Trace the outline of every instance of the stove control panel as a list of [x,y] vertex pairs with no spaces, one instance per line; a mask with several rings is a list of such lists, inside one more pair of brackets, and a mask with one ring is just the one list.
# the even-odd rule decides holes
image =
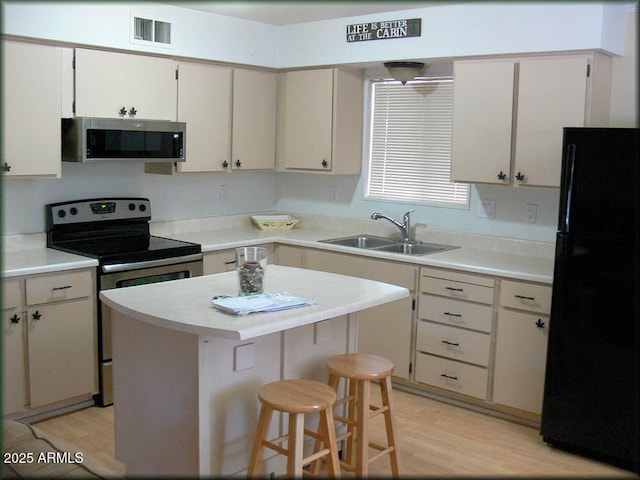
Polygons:
[[46,205],[47,217],[47,221],[49,225],[56,225],[89,222],[97,222],[111,220],[128,220],[132,219],[145,220],[151,220],[151,212],[149,199],[143,198],[115,198],[93,199],[64,202]]

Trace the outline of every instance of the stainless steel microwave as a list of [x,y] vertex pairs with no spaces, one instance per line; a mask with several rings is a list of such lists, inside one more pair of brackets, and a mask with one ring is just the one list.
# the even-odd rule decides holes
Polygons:
[[186,123],[158,120],[148,120],[84,117],[62,118],[62,160],[73,162],[141,161],[158,162],[185,162]]

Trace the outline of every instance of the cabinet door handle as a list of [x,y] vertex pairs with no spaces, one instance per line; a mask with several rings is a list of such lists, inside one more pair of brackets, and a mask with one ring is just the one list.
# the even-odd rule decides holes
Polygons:
[[222,162],[222,167],[226,169],[227,167],[228,169],[229,164],[226,160]]
[[17,314],[14,314],[10,319],[11,324],[19,324],[19,323],[21,319]]
[[66,286],[57,287],[53,287],[52,289],[53,291],[66,290],[72,288],[72,285],[64,285]]
[[450,287],[446,286],[445,289],[454,292],[463,292],[463,290],[462,288],[458,288]]
[[462,317],[462,315],[460,314],[449,312],[443,312],[443,315],[454,317]]
[[327,168],[328,166],[328,162],[325,160],[327,159],[323,159],[321,163],[321,164],[323,168]]
[[137,115],[137,109],[136,111],[135,107],[131,107],[132,108],[128,111],[130,117],[135,117],[136,113]]
[[241,162],[238,158],[235,163],[236,167],[241,167]]
[[448,346],[459,346],[459,343],[451,342],[447,340],[443,340],[440,342]]
[[522,300],[535,301],[535,297],[523,296],[524,295],[515,294],[514,297]]
[[42,316],[40,312],[37,309],[32,315],[32,319],[35,320],[40,320]]
[[231,260],[233,261],[227,261],[226,260],[225,265],[231,265],[236,263],[236,260]]
[[524,182],[525,178],[524,174],[523,174],[520,172],[519,171],[516,175],[516,178],[519,183],[520,183]]
[[119,111],[120,112],[118,112],[120,116],[125,116],[127,112],[126,107],[123,106]]
[[502,181],[506,179],[506,174],[502,171],[501,171],[497,174],[497,178]]
[[2,164],[2,171],[7,172],[9,172],[11,170],[11,166],[6,162],[5,161],[3,166]]
[[443,373],[440,376],[445,378],[448,379],[454,380],[458,380],[458,377],[456,376],[449,375],[445,373]]
[[535,324],[538,329],[542,329],[545,328],[545,322],[542,322],[541,318],[538,318],[537,322]]

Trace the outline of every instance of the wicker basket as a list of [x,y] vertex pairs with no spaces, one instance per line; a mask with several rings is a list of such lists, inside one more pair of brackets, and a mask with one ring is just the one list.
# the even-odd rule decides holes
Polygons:
[[252,221],[262,230],[290,230],[297,224],[298,220],[290,215],[255,215],[251,217]]

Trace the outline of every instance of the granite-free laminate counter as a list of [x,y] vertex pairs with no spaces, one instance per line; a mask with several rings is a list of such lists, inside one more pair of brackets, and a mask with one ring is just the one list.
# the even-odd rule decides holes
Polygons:
[[[350,254],[427,266],[446,268],[507,278],[551,284],[553,280],[554,257],[549,255],[522,253],[509,253],[462,245],[455,249],[424,255],[410,255],[336,245],[319,242],[328,239],[348,236],[359,232],[346,232],[342,230],[296,227],[291,230],[259,230],[251,226],[243,226],[234,228],[186,232],[171,232],[170,237],[201,244],[203,253],[251,245],[258,245],[271,242]],[[459,246],[454,237],[450,240],[437,238],[423,241]],[[549,251],[549,245],[543,245],[540,251]],[[487,237],[486,242],[492,241]]]
[[[209,303],[213,295],[237,293],[237,275],[236,271],[174,281],[103,291],[99,296],[112,308],[113,374],[115,414],[115,440],[116,458],[125,464],[128,476],[216,477],[242,475],[247,467],[259,409],[257,393],[261,385],[284,378],[307,378],[327,382],[326,360],[333,355],[357,351],[357,311],[407,297],[410,292],[403,287],[347,276],[269,264],[266,270],[265,289],[267,293],[285,292],[316,300],[316,304],[288,310],[239,316],[222,313]],[[265,472],[285,473],[282,456],[267,457]],[[279,422],[272,422],[272,438],[281,434]]]
[[238,293],[237,271],[167,282],[100,291],[100,298],[108,306],[124,315],[156,326],[198,335],[244,340],[351,313],[409,296],[409,291],[405,288],[360,278],[276,265],[268,265],[265,277],[265,293],[281,293],[286,292],[305,298],[317,299],[314,305],[288,310],[236,316],[222,312],[211,305],[210,301],[213,296],[221,294],[233,296]]
[[95,259],[86,257],[44,247],[42,248],[36,248],[3,252],[3,278],[8,278],[21,276],[55,272],[81,268],[96,267],[99,262]]

